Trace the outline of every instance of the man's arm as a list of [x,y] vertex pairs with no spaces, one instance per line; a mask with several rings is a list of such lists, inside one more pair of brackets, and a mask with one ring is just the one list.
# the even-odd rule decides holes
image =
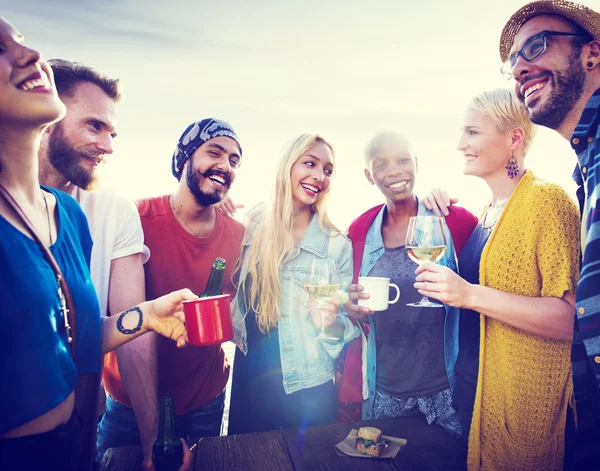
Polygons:
[[[139,427],[144,459],[144,464],[148,465],[151,459],[152,450],[158,431],[158,388],[156,342],[157,336],[154,332],[149,332],[115,350],[120,373],[125,390],[131,402]],[[145,301],[145,280],[141,252],[112,260],[111,265],[109,297],[109,309],[111,313],[118,313]]]

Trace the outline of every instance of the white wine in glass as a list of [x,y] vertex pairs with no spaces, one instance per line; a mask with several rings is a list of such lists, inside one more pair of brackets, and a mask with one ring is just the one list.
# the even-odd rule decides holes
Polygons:
[[[341,288],[341,283],[339,275],[336,271],[335,260],[326,258],[327,259],[314,259],[311,264],[310,273],[305,286],[308,293],[319,305],[333,297],[336,292]],[[324,314],[321,309],[321,328],[320,332],[317,336],[318,339],[323,339],[329,341],[340,341],[337,337],[330,336],[325,332],[324,321]]]
[[[435,263],[442,258],[446,250],[446,242],[443,221],[441,217],[427,216],[415,216],[410,218],[405,247],[409,256],[415,263],[420,264],[427,262],[431,262]],[[441,307],[444,305],[430,301],[425,295],[418,303],[409,303],[408,306],[421,307]]]
[[323,303],[334,296],[337,291],[341,289],[342,286],[340,282],[339,284],[317,285],[306,285],[305,287],[311,297],[315,299],[318,303]]
[[443,246],[419,247],[407,247],[409,257],[416,263],[419,264],[427,262],[436,262],[443,257],[447,246]]

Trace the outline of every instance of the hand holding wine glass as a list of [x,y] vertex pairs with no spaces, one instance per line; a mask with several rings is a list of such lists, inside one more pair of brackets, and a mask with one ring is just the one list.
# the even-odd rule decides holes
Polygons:
[[416,281],[413,286],[423,295],[434,298],[439,301],[447,305],[463,308],[463,307],[470,308],[473,295],[473,285],[462,278],[447,267],[438,264],[424,263],[417,268],[416,273]]
[[[338,341],[338,338],[328,335],[325,330],[326,305],[330,303],[337,305],[333,299],[336,293],[342,287],[339,275],[337,272],[334,259],[316,259],[312,261],[309,275],[305,287],[312,300],[317,303],[317,307],[320,312],[320,320],[321,330],[316,338],[332,341]],[[329,324],[334,323],[334,319],[327,323]]]
[[[442,218],[431,216],[415,216],[410,218],[405,246],[411,259],[418,264],[430,262],[436,263],[444,255],[446,248],[445,232]],[[430,301],[426,296],[425,296],[417,303],[409,303],[408,306],[419,307],[442,307],[442,304],[435,303]]]

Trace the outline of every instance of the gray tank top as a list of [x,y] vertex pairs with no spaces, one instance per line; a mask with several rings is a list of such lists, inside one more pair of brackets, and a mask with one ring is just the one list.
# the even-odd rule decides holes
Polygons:
[[397,303],[389,306],[387,310],[375,314],[377,368],[376,375],[376,388],[392,395],[402,397],[426,397],[449,388],[445,365],[444,348],[445,307],[433,308],[410,307],[405,304],[419,301],[422,297],[413,286],[417,264],[410,259],[403,245],[396,248],[386,248],[383,256],[377,260],[369,276],[380,277],[387,277],[400,288],[401,296]]

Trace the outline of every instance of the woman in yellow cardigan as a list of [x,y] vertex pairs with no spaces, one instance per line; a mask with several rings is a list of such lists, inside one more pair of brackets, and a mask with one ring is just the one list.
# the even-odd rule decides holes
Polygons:
[[459,260],[460,277],[447,268],[434,264],[424,264],[418,268],[415,286],[420,293],[461,309],[456,393],[461,396],[461,375],[473,384],[472,400],[459,405],[459,413],[472,412],[468,457],[468,470],[562,470],[566,416],[572,393],[570,366],[570,345],[573,333],[574,295],[578,271],[579,244],[578,211],[571,199],[559,186],[545,182],[526,169],[524,158],[534,134],[534,126],[511,90],[498,89],[475,96],[466,111],[458,148],[465,156],[464,174],[482,178],[491,189],[492,197]]

